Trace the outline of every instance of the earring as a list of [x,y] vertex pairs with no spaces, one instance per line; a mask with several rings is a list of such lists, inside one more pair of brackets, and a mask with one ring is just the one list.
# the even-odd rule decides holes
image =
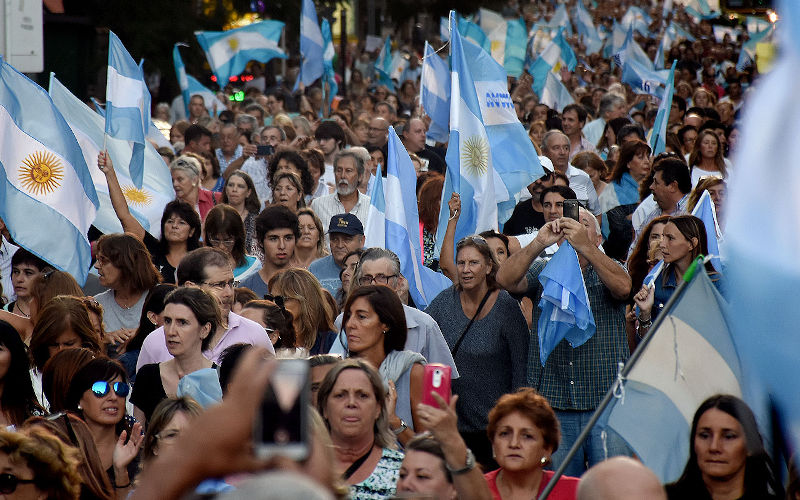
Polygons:
[[386,335],[388,332],[388,330],[384,330],[383,333],[383,335]]
[[541,465],[543,466],[548,463],[548,458],[544,456],[543,456],[540,461]]
[[82,406],[81,408],[80,402],[77,407],[78,410],[81,411],[82,411]]

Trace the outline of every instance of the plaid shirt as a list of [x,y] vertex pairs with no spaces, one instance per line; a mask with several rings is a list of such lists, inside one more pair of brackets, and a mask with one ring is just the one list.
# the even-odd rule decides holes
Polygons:
[[542,287],[538,279],[539,273],[544,269],[546,262],[536,260],[527,273],[528,289],[526,294],[534,302],[533,327],[529,344],[528,365],[528,384],[549,400],[553,409],[566,410],[593,410],[598,406],[616,378],[619,362],[625,362],[629,356],[625,323],[625,302],[614,299],[590,264],[582,271],[596,326],[596,333],[584,345],[574,348],[563,339],[549,356],[543,369],[540,361],[538,336],[536,330],[541,312],[538,305],[542,292]]

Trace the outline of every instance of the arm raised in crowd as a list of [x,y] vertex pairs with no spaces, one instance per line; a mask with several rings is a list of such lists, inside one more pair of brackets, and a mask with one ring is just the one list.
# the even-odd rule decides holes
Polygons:
[[223,178],[226,182],[230,176],[236,171],[240,169],[245,161],[249,158],[255,156],[258,147],[254,144],[247,144],[242,147],[242,155],[238,158],[230,162],[227,167],[222,173]]
[[534,240],[519,251],[513,253],[499,268],[496,279],[501,286],[510,292],[515,293],[524,293],[528,288],[526,274],[535,258],[541,254],[544,249],[562,239],[563,235],[553,221],[542,226]]
[[110,197],[114,211],[122,225],[123,231],[134,235],[140,239],[144,239],[145,234],[145,230],[141,224],[131,213],[115,172],[112,161],[107,151],[102,151],[98,153],[97,163],[99,168],[106,178]]
[[459,193],[452,193],[448,202],[449,212],[449,218],[439,258],[439,265],[442,273],[454,282],[458,281],[457,271],[454,258],[455,252],[455,234],[457,225],[461,211],[461,202]]

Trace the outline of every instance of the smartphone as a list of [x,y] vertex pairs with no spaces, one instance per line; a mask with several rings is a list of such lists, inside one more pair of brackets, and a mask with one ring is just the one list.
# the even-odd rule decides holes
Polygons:
[[309,378],[310,370],[307,360],[299,359],[285,359],[279,361],[265,392],[254,426],[254,445],[256,457],[264,459],[276,456],[284,456],[293,460],[304,460],[309,454],[309,425],[310,385]]
[[569,218],[579,221],[580,220],[579,213],[580,202],[576,199],[565,199],[563,202],[563,216]]
[[274,152],[274,147],[270,145],[258,145],[257,147],[256,156],[268,156],[273,154]]
[[422,403],[432,406],[439,409],[439,404],[431,394],[432,391],[440,395],[449,405],[451,392],[451,367],[441,364],[435,363],[431,363],[424,366]]

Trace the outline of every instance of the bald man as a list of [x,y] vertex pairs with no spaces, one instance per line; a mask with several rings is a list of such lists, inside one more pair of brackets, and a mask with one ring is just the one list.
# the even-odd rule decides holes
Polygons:
[[667,495],[657,476],[640,462],[628,457],[617,456],[604,461],[590,468],[581,478],[577,494],[577,500],[667,500]]

